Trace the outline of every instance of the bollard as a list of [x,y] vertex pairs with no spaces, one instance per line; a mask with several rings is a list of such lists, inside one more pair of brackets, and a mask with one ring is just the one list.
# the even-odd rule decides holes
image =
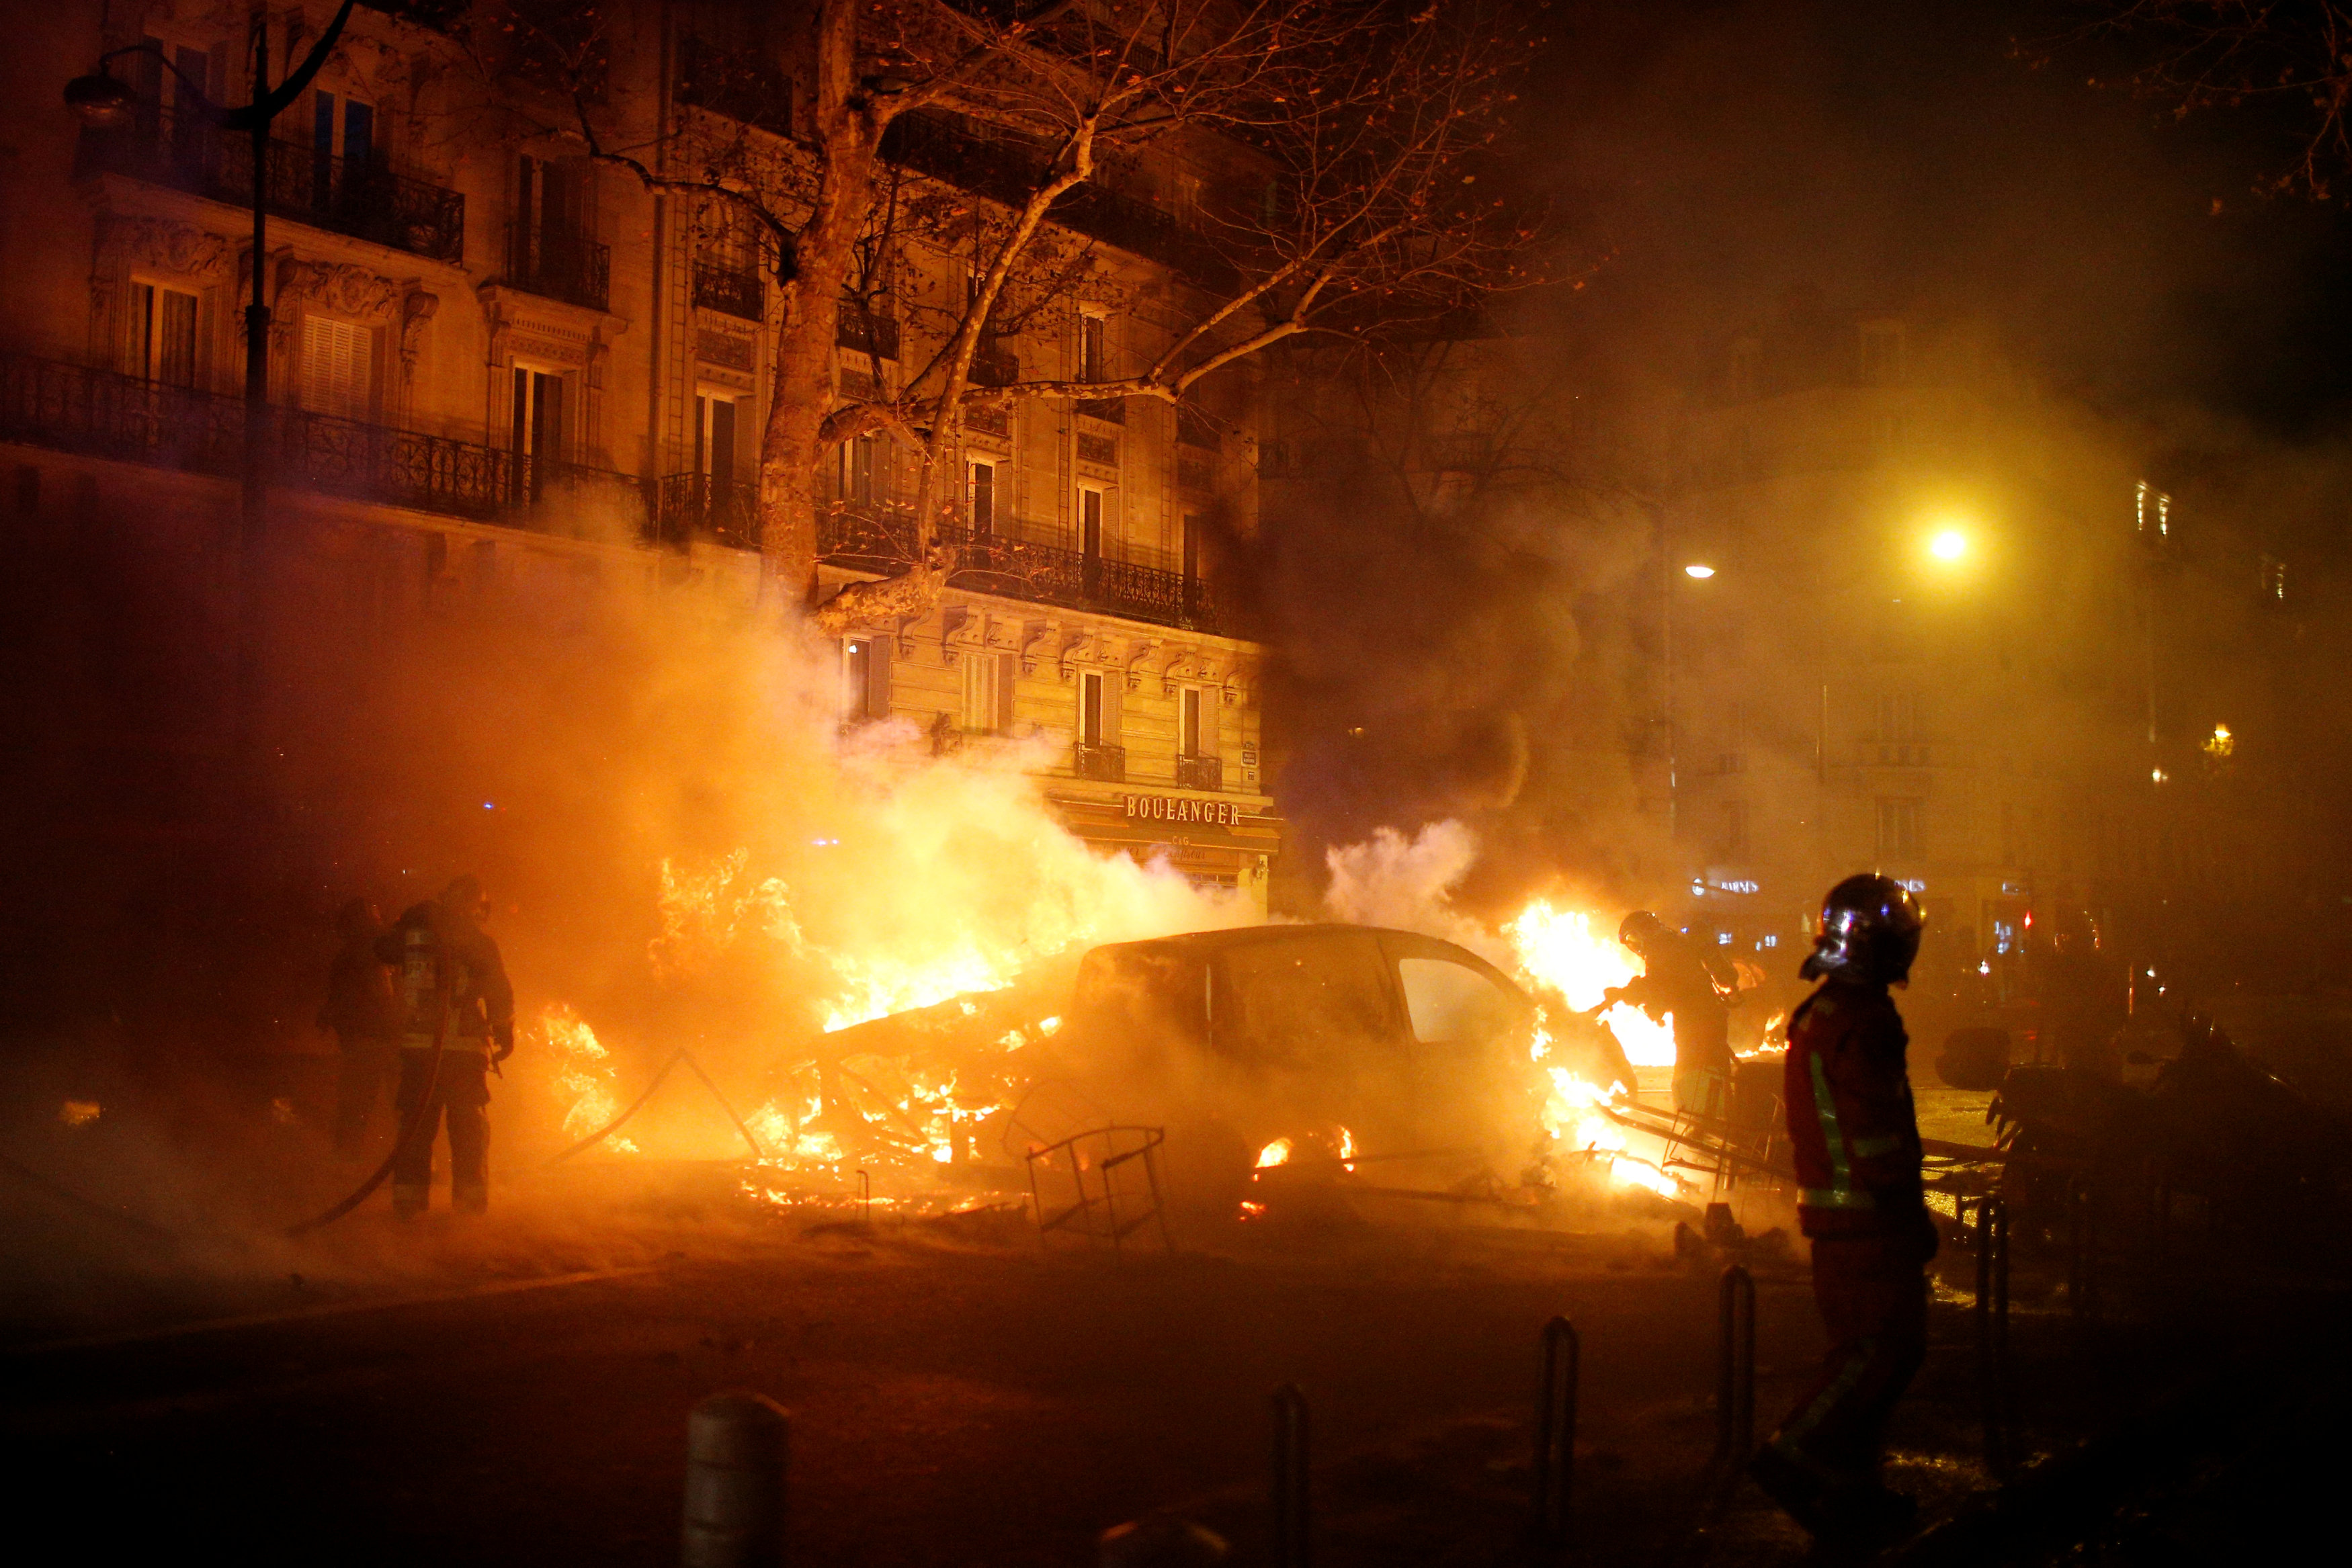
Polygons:
[[1978,1208],[1976,1318],[1986,1467],[1995,1478],[2005,1477],[2009,1469],[2007,1402],[2009,1274],[2009,1232],[2005,1204],[2000,1197],[1988,1195],[1979,1200]]
[[1566,1546],[1571,1493],[1580,1364],[1580,1339],[1569,1318],[1558,1315],[1546,1325],[1541,1337],[1541,1371],[1536,1424],[1532,1534],[1539,1553],[1554,1555]]
[[1744,1265],[1727,1266],[1721,1277],[1719,1306],[1720,1317],[1717,1404],[1718,1438],[1715,1458],[1725,1490],[1733,1486],[1754,1448],[1756,1292],[1752,1278]]
[[1309,1436],[1308,1406],[1303,1394],[1295,1384],[1285,1384],[1272,1396],[1275,1433],[1272,1481],[1274,1561],[1277,1568],[1307,1568],[1310,1563]]
[[860,1167],[855,1172],[860,1186],[860,1223],[870,1227],[870,1176],[866,1168]]
[[698,1404],[689,1416],[682,1564],[688,1568],[773,1568],[784,1560],[790,1420],[788,1412],[770,1399],[745,1390],[711,1395]]

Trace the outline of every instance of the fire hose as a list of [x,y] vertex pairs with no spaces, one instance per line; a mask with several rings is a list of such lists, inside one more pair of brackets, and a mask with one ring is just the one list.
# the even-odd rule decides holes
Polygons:
[[439,1111],[436,1096],[439,1067],[445,1050],[448,1020],[448,988],[444,959],[436,948],[435,981],[436,1029],[423,1079],[422,1092],[390,1154],[357,1188],[340,1202],[317,1216],[288,1228],[288,1236],[298,1237],[340,1219],[360,1206],[388,1179],[426,1124]]

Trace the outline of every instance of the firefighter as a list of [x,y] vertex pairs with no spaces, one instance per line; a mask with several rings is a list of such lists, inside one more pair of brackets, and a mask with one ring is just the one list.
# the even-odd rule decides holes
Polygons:
[[374,950],[383,928],[377,907],[362,897],[349,901],[337,915],[337,927],[343,943],[331,965],[326,998],[316,1021],[319,1028],[335,1032],[341,1053],[334,1142],[337,1154],[346,1159],[358,1157],[368,1121],[383,1087],[397,1067],[400,1019],[388,968]]
[[1719,1117],[1726,1113],[1732,1058],[1728,1037],[1728,1009],[1738,984],[1735,970],[1711,949],[1675,931],[1651,911],[1634,911],[1622,922],[1618,940],[1643,961],[1643,973],[1626,984],[1604,991],[1602,1006],[1627,1001],[1656,1020],[1672,1015],[1675,1045],[1673,1093],[1676,1109],[1693,1114]]
[[[397,1102],[404,1131],[416,1124],[396,1153],[393,1179],[395,1214],[409,1218],[428,1207],[433,1151],[438,1125],[446,1116],[451,1156],[453,1207],[476,1214],[487,1208],[488,1073],[513,1051],[513,998],[498,947],[478,924],[488,909],[478,880],[467,874],[455,879],[438,899],[413,906],[378,940],[376,954],[393,967],[402,1016],[401,1068]],[[436,1072],[431,1069],[436,1037],[442,1048]]]
[[1901,1535],[1916,1511],[1912,1499],[1886,1489],[1878,1476],[1884,1429],[1890,1412],[1925,1358],[1927,1291],[1926,1270],[1938,1242],[1923,1199],[1920,1145],[1906,1065],[1906,1035],[1888,988],[1907,979],[1924,923],[1916,899],[1890,878],[1866,873],[1840,882],[1824,901],[1819,935],[1800,975],[1822,982],[1790,1019],[1783,1096],[1798,1182],[1800,1226],[1811,1243],[1815,1297],[1831,1343],[1817,1381],[1752,1461],[1751,1474],[1824,1548],[1866,1551]]

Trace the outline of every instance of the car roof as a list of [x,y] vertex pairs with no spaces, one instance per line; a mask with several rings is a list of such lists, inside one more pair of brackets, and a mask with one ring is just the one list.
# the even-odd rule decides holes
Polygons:
[[1437,951],[1468,963],[1518,990],[1518,984],[1488,960],[1454,942],[1416,932],[1337,922],[1298,922],[1187,933],[1164,937],[1101,946],[1093,951],[1204,955],[1244,947],[1346,935],[1386,938],[1392,949],[1420,948],[1423,953]]

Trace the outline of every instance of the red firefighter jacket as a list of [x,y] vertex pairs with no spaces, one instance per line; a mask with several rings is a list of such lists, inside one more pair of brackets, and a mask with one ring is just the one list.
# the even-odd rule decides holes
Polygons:
[[1789,1024],[1783,1100],[1800,1190],[1801,1227],[1807,1237],[1916,1234],[1924,1223],[1920,1142],[1906,1066],[1907,1037],[1893,1000],[1884,988],[1853,986],[1831,980],[1800,1006]]

